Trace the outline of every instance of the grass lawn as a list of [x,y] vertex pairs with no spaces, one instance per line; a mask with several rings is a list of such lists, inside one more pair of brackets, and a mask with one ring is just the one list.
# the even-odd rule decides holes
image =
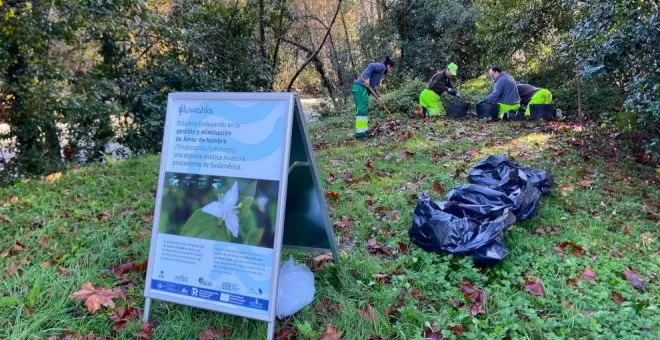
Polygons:
[[[329,323],[347,339],[420,339],[422,335],[479,339],[492,338],[657,338],[660,329],[658,219],[660,195],[656,169],[636,164],[623,147],[607,134],[597,135],[589,129],[560,123],[542,124],[435,121],[381,122],[379,137],[356,143],[352,137],[353,117],[341,115],[310,124],[320,173],[329,197],[329,208],[340,250],[340,265],[314,263],[315,254],[295,253],[295,258],[315,268],[316,300],[294,316],[277,322],[280,334],[295,332],[299,339],[319,339]],[[139,266],[147,259],[159,161],[158,155],[71,169],[51,183],[41,180],[24,181],[0,190],[0,265],[3,269],[0,293],[0,339],[40,339],[90,333],[125,340],[141,332],[141,322],[135,319],[143,305],[144,270]],[[505,234],[510,253],[502,263],[490,268],[475,268],[470,258],[429,253],[409,244],[408,233],[418,193],[425,191],[438,200],[455,185],[466,183],[466,171],[487,154],[507,153],[523,166],[551,169],[555,178],[552,196],[543,196],[539,215],[515,224]],[[156,339],[192,339],[213,334],[234,339],[265,338],[266,323],[155,301],[151,318],[161,322],[151,330]],[[115,308],[102,306],[94,314],[88,311],[82,301],[69,297],[87,282],[123,293],[126,299],[114,298]]]

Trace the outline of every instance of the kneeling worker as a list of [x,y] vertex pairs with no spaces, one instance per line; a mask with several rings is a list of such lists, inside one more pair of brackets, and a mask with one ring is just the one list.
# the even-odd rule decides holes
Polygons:
[[502,119],[505,113],[512,111],[517,111],[520,107],[520,98],[514,77],[503,71],[498,67],[493,67],[488,70],[488,76],[495,82],[493,91],[489,96],[476,103],[479,104],[485,102],[498,105],[498,118]]
[[525,112],[525,116],[528,117],[531,115],[530,106],[533,104],[552,104],[552,95],[550,91],[544,88],[538,88],[534,86],[527,84],[518,84],[517,87],[521,101],[521,106],[526,107]]
[[456,76],[458,67],[455,63],[451,63],[445,68],[435,73],[428,83],[427,88],[422,91],[419,97],[419,103],[424,112],[424,116],[434,116],[443,114],[446,114],[445,109],[440,99],[440,95],[445,91],[451,95],[461,97],[452,87],[450,80],[450,76]]

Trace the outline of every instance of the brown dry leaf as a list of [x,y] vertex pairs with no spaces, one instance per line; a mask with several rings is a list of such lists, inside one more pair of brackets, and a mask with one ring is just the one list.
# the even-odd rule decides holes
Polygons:
[[593,182],[589,180],[585,179],[583,180],[578,182],[577,185],[585,188],[589,188],[589,189],[593,187]]
[[433,186],[433,188],[437,194],[441,196],[444,195],[446,190],[445,189],[441,182],[437,181],[434,181]]
[[128,260],[127,262],[119,264],[120,265],[113,266],[109,269],[114,273],[115,278],[119,279],[120,280],[124,279],[124,275],[128,272],[132,271],[134,269],[134,265],[132,261],[133,260]]
[[39,245],[44,246],[51,242],[52,240],[52,238],[51,237],[43,236],[39,238],[38,243]]
[[71,271],[68,269],[62,266],[58,266],[57,271],[59,275],[64,277],[69,275]]
[[142,219],[143,221],[149,223],[147,222],[152,222],[153,220],[153,215],[151,214],[149,214],[142,217]]
[[338,229],[343,233],[347,231],[352,225],[350,218],[346,216],[342,216],[341,218],[333,223],[333,227],[337,228]]
[[611,299],[615,302],[619,304],[621,304],[626,301],[625,300],[622,295],[616,292],[613,292],[611,296]]
[[327,177],[326,181],[328,184],[332,184],[334,183],[336,179],[334,174],[333,173],[329,173],[328,177]]
[[327,191],[325,195],[326,199],[331,200],[335,200],[336,202],[339,198],[340,197],[338,193],[331,191]]
[[49,175],[44,178],[44,182],[49,183],[53,183],[58,180],[61,179],[62,175],[62,173],[60,172],[56,172]]
[[119,297],[119,294],[111,290],[104,288],[100,288],[96,289],[90,282],[87,282],[82,285],[80,290],[72,294],[71,297],[77,299],[85,301],[85,305],[90,313],[95,313],[102,305],[108,307],[115,307],[113,299]]
[[359,310],[358,309],[358,314],[365,320],[369,321],[376,322],[378,318],[378,316],[373,309],[370,304],[366,304],[363,309]]
[[342,335],[343,334],[339,331],[333,326],[331,324],[327,324],[325,330],[322,334],[322,340],[337,340],[341,339]]
[[312,270],[316,270],[321,269],[326,267],[326,264],[333,261],[333,257],[332,253],[325,253],[314,257],[312,268]]
[[645,203],[641,206],[642,211],[648,214],[650,218],[648,219],[653,219],[657,221],[660,221],[660,214],[656,213],[651,206]]
[[471,315],[481,315],[485,314],[485,304],[486,298],[484,290],[473,286],[472,282],[468,281],[463,281],[460,286],[459,290],[463,293],[464,297],[472,301],[473,305],[469,307],[469,311]]
[[408,244],[401,242],[397,242],[398,244],[399,251],[404,254],[409,252],[409,248]]
[[587,267],[587,268],[583,274],[582,275],[581,279],[585,281],[592,281],[596,280],[597,277],[595,273],[591,267]]
[[296,339],[297,335],[298,335],[295,329],[296,328],[288,327],[283,327],[285,328],[280,328],[277,332],[276,331],[274,336],[275,340],[287,340]]
[[400,297],[395,305],[394,304],[391,308],[387,308],[385,312],[385,314],[390,315],[390,316],[396,314],[399,310],[405,306],[406,302],[406,300],[402,297]]
[[380,283],[384,284],[388,282],[390,278],[390,276],[386,274],[380,273],[376,273],[371,276],[371,279]]
[[528,292],[532,295],[537,297],[541,297],[545,296],[545,293],[542,281],[539,277],[534,281],[525,281],[525,287]]
[[424,340],[438,340],[443,339],[443,336],[441,330],[439,326],[436,322],[432,322],[431,324],[424,329],[422,335],[424,338]]
[[154,329],[158,324],[160,322],[155,321],[151,321],[149,322],[143,322],[139,333],[133,333],[133,336],[137,338],[135,339],[142,340],[149,340],[151,339],[153,335]]
[[232,333],[232,330],[228,328],[222,328],[212,327],[202,331],[199,335],[199,340],[214,340],[221,339],[225,337],[231,337]]
[[42,262],[40,265],[41,268],[47,268],[52,266],[52,263],[49,261],[44,261],[46,262]]
[[411,296],[412,296],[418,299],[421,299],[422,295],[422,291],[416,288],[411,288],[409,292]]
[[113,321],[113,327],[115,331],[120,332],[124,330],[128,325],[130,321],[136,320],[140,317],[138,313],[133,307],[120,307],[114,312],[108,314]]
[[14,204],[18,202],[19,201],[19,197],[15,195],[10,195],[12,196],[9,196],[8,202],[12,204]]
[[557,253],[564,254],[566,254],[566,248],[570,247],[571,248],[571,252],[574,256],[579,257],[583,257],[584,248],[576,244],[571,241],[564,241],[556,247],[554,249]]
[[611,257],[612,256],[616,258],[623,258],[623,254],[617,249],[614,249],[611,253]]
[[374,170],[374,165],[373,160],[369,159],[365,165],[366,169],[370,172]]
[[358,180],[354,178],[351,171],[347,170],[346,169],[343,173],[344,181],[348,184],[354,184],[358,182]]
[[458,337],[462,336],[465,331],[464,327],[460,324],[456,324],[456,325],[449,327],[449,330],[453,332],[452,333]]
[[26,266],[30,264],[30,263],[31,262],[24,258],[20,258],[10,263],[7,267],[6,272],[9,276],[13,276],[17,273],[19,268],[24,265]]

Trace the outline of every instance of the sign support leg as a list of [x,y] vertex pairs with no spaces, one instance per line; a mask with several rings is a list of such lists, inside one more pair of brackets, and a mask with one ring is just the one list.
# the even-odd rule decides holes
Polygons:
[[274,335],[275,323],[273,322],[268,322],[267,340],[273,340]]
[[149,317],[151,304],[151,298],[146,298],[145,301],[145,305],[144,309],[143,320],[144,322],[148,322],[149,321]]

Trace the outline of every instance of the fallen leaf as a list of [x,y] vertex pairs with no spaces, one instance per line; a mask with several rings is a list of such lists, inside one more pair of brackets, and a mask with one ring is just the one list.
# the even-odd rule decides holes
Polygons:
[[275,340],[288,340],[295,339],[298,335],[295,329],[296,328],[288,327],[282,327],[284,328],[280,328],[277,332],[276,331],[274,336]]
[[566,248],[570,247],[571,248],[571,252],[574,256],[579,257],[583,257],[584,248],[578,245],[577,245],[571,241],[564,241],[556,247],[554,249],[557,253],[564,254],[566,254]]
[[331,324],[327,324],[325,330],[322,334],[322,340],[337,340],[341,339],[342,335],[343,334],[339,331],[333,326]]
[[10,195],[12,196],[9,196],[8,202],[12,204],[14,204],[18,202],[19,201],[19,197],[15,195]]
[[350,218],[346,216],[342,216],[341,218],[333,223],[333,227],[339,229],[342,233],[347,231],[352,225]]
[[54,336],[49,337],[48,339],[51,340],[97,340],[101,339],[100,337],[91,332],[86,335],[85,335],[78,333],[73,333],[66,331],[64,331],[61,335],[60,337]]
[[442,333],[440,328],[437,324],[436,322],[432,322],[431,324],[424,329],[422,335],[424,338],[424,340],[438,340],[443,339]]
[[57,271],[59,275],[65,277],[63,276],[68,276],[70,274],[70,270],[62,266],[58,266]]
[[52,239],[51,237],[43,236],[39,238],[38,243],[39,245],[44,246],[48,244]]
[[97,215],[97,218],[102,221],[108,220],[110,218],[111,214],[110,210],[107,209]]
[[616,258],[623,258],[623,254],[617,249],[614,249],[611,253],[611,257],[612,256]]
[[396,242],[398,243],[399,251],[402,253],[408,253],[409,249],[409,245],[403,242]]
[[314,308],[318,314],[323,314],[329,316],[338,315],[336,314],[342,313],[344,308],[343,304],[339,304],[331,303],[328,297],[324,297]]
[[60,172],[56,172],[49,175],[44,178],[44,182],[49,183],[53,183],[58,180],[61,179],[62,175],[62,173]]
[[329,173],[328,177],[327,177],[326,181],[328,184],[332,184],[334,183],[336,179],[334,174],[333,173]]
[[459,290],[463,293],[464,297],[472,302],[472,306],[469,307],[469,311],[471,315],[480,315],[485,314],[485,306],[484,306],[486,299],[485,292],[481,289],[477,288],[473,286],[472,282],[468,281],[462,281]]
[[387,256],[391,255],[392,251],[389,247],[383,246],[377,242],[376,237],[372,237],[367,240],[367,248],[370,254],[383,254]]
[[611,296],[611,299],[615,302],[619,304],[621,304],[626,301],[625,300],[622,295],[616,292],[613,292]]
[[[13,276],[17,273],[21,266],[28,266],[31,262],[24,258],[20,258],[10,263],[7,267],[6,272],[9,276]],[[21,273],[18,274],[22,274],[22,271]]]
[[320,269],[325,268],[327,263],[333,261],[333,257],[332,253],[325,253],[314,257],[312,268],[312,270],[316,270]]
[[336,165],[340,164],[340,161],[338,160],[334,160],[332,159],[327,162],[331,165]]
[[325,194],[326,199],[331,200],[335,200],[336,202],[339,198],[339,194],[335,192],[329,191]]
[[133,267],[133,271],[138,272],[142,272],[146,271],[148,264],[148,260],[146,260],[140,263],[135,263]]
[[387,308],[385,314],[390,315],[390,316],[396,314],[400,309],[404,307],[406,303],[404,298],[402,297],[401,297],[396,301],[398,302],[391,307],[392,308]]
[[541,297],[545,296],[545,293],[542,281],[539,277],[534,281],[525,281],[525,287],[528,292],[532,295],[537,297]]
[[377,321],[378,317],[371,306],[372,305],[366,304],[364,308],[360,310],[358,310],[358,314],[365,320],[375,322]]
[[409,292],[411,296],[412,296],[419,299],[422,297],[422,291],[416,288],[411,288]]
[[137,338],[135,339],[142,340],[150,340],[153,335],[154,329],[158,324],[158,322],[156,321],[151,321],[149,322],[143,322],[141,325],[140,332],[138,333],[133,333],[133,336]]
[[96,289],[90,282],[87,282],[82,285],[80,290],[72,294],[71,297],[75,299],[83,300],[85,301],[85,305],[90,313],[95,313],[102,305],[108,307],[115,307],[113,299],[119,297],[119,294],[113,291],[109,290],[105,288],[100,288]]
[[593,182],[589,180],[583,179],[585,180],[580,181],[576,183],[577,185],[586,188],[592,188],[593,186]]
[[371,279],[380,283],[384,284],[388,282],[390,278],[390,276],[386,274],[380,273],[376,273],[371,276]]
[[649,216],[650,218],[648,219],[653,219],[657,221],[660,221],[660,214],[657,213],[653,211],[654,209],[650,206],[648,204],[644,203],[641,207],[643,212],[646,212]]
[[224,337],[230,337],[232,334],[232,330],[228,328],[222,328],[212,327],[202,331],[199,335],[199,340],[215,340],[220,339]]
[[457,324],[448,328],[450,329],[448,330],[452,331],[452,333],[458,337],[462,336],[465,331],[465,330],[461,324]]
[[131,307],[120,307],[112,313],[109,313],[110,318],[114,321],[113,327],[115,331],[120,332],[124,330],[128,326],[128,322],[139,319],[139,315],[135,309]]
[[641,291],[645,289],[645,285],[644,280],[639,277],[637,273],[628,269],[624,270],[624,275],[627,280],[632,283],[633,287],[636,289]]
[[149,214],[150,215],[146,215],[142,217],[142,220],[145,222],[152,222],[153,220],[153,215]]
[[437,181],[436,180],[433,184],[433,188],[437,194],[441,196],[444,195],[446,190],[445,189],[441,182]]
[[49,261],[44,261],[46,262],[42,262],[40,265],[41,268],[47,268],[52,266],[52,263]]
[[11,248],[12,251],[17,252],[24,251],[28,248],[19,242],[15,241]]
[[128,272],[133,270],[134,269],[134,265],[132,261],[128,260],[127,262],[111,267],[110,269],[114,274],[115,278],[120,279],[118,280],[124,279],[124,275]]
[[591,267],[587,267],[587,268],[584,273],[583,273],[581,278],[585,281],[592,281],[596,280],[597,277],[595,273]]
[[366,169],[370,172],[374,170],[374,164],[372,160],[370,158],[365,165]]

